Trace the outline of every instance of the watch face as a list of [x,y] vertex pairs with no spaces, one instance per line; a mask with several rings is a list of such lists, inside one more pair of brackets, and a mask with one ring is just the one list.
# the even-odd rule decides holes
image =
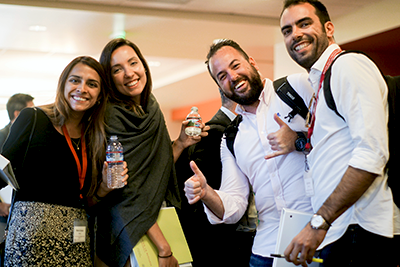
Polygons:
[[311,223],[314,227],[319,227],[323,224],[324,220],[323,220],[322,216],[318,215],[314,217],[313,216]]
[[306,141],[307,143],[306,139],[302,138],[298,138],[295,143],[296,150],[298,151],[302,151],[305,149]]

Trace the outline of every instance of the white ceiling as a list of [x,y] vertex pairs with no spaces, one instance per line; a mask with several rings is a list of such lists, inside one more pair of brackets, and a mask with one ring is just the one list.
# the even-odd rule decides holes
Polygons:
[[[109,0],[41,0],[20,0],[8,1],[0,0],[0,113],[0,127],[9,121],[4,109],[9,96],[19,92],[28,93],[35,97],[35,104],[39,105],[53,101],[58,78],[64,67],[77,55],[90,55],[98,59],[101,50],[110,39],[112,34],[122,27],[126,32],[126,38],[136,43],[141,49],[147,60],[151,62],[155,93],[164,111],[175,107],[184,106],[218,97],[218,93],[213,82],[206,72],[204,61],[209,46],[216,38],[230,38],[236,40],[260,63],[271,64],[274,56],[264,52],[280,40],[280,36],[277,32],[282,0]],[[324,0],[332,18],[336,18],[375,2],[375,0]]]

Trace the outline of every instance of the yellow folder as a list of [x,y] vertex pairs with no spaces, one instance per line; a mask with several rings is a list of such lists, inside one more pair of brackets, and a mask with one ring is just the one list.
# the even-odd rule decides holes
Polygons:
[[[193,261],[191,254],[177,215],[175,208],[171,207],[161,208],[157,222],[164,236],[168,242],[171,247],[174,256],[178,261],[179,265],[180,264],[188,263]],[[158,266],[158,251],[156,247],[152,242],[147,235],[144,235],[139,241],[133,249],[137,260],[140,267],[145,267]]]

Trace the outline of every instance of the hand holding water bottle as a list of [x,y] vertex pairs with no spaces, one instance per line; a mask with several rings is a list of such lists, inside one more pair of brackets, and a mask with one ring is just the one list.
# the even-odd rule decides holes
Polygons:
[[[185,121],[182,122],[181,126],[181,130],[177,139],[174,140],[172,145],[174,158],[175,162],[177,161],[184,149],[199,142],[204,137],[208,136],[208,130],[210,130],[210,126],[206,126],[202,121],[200,116],[197,111],[197,107],[192,107],[192,111],[195,110],[197,115],[192,116],[192,112],[188,114]],[[198,135],[196,134],[201,133]]]
[[[102,176],[102,182],[108,190],[107,191],[109,192],[115,189],[108,187],[108,176],[109,166],[107,162],[105,161],[103,165]],[[121,177],[121,181],[122,187],[126,186],[127,185],[127,181],[129,177],[128,173],[128,169],[126,161],[123,161],[122,167],[122,172],[120,173]]]
[[123,150],[122,146],[118,140],[117,136],[112,136],[107,146],[106,151],[106,160],[103,165],[102,176],[102,181],[95,194],[95,197],[98,201],[105,196],[114,189],[123,187],[127,185],[128,173],[127,163],[123,159]]
[[[102,172],[102,181],[94,195],[93,199],[97,202],[101,200],[103,198],[109,193],[115,189],[110,189],[107,185],[108,171],[109,167],[107,162],[105,160],[104,162]],[[124,160],[123,163],[123,170],[121,174],[120,174],[122,178],[122,182],[124,186],[127,185],[128,175],[128,171],[127,164]]]
[[189,136],[198,136],[200,135],[202,131],[201,127],[202,121],[201,117],[198,112],[198,108],[196,107],[192,107],[190,112],[185,119],[189,121],[187,125],[186,124],[185,133]]
[[110,140],[107,145],[106,152],[106,161],[108,166],[107,171],[107,187],[113,189],[121,188],[125,185],[122,181],[123,176],[120,176],[124,169],[123,164],[124,160],[122,144],[118,140],[118,136],[114,135],[110,137]]

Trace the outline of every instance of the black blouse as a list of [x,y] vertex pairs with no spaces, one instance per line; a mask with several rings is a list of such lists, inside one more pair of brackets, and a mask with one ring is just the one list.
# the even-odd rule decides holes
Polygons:
[[[37,122],[31,142],[25,160],[23,160],[27,146],[29,137],[33,126],[34,108],[26,108],[20,114],[12,126],[9,137],[4,145],[2,155],[9,159],[14,170],[15,175],[20,187],[16,195],[16,201],[34,201],[73,207],[77,208],[82,207],[82,202],[79,197],[81,193],[85,196],[91,181],[91,168],[90,159],[88,159],[88,170],[86,176],[84,188],[80,191],[79,179],[77,165],[73,155],[64,136],[56,130],[48,117],[41,109],[37,108]],[[7,184],[0,180],[0,187],[4,187]],[[77,153],[81,153],[81,149]]]

